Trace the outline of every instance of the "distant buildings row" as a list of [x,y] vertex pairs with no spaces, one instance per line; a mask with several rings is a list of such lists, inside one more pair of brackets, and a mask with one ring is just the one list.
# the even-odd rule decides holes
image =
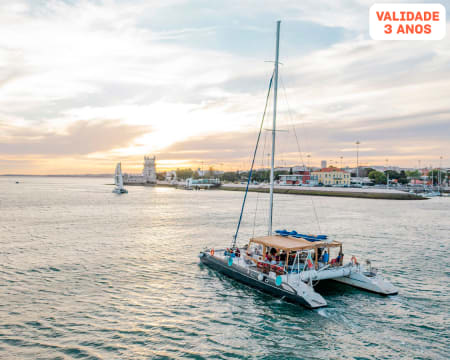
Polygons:
[[351,181],[351,177],[350,173],[340,169],[336,168],[325,168],[315,171],[303,170],[292,174],[280,175],[279,176],[280,185],[307,185],[305,184],[313,185],[317,185],[321,184],[326,185],[350,185]]
[[[352,168],[348,168],[326,167],[326,161],[322,161],[323,168],[309,168],[304,166],[284,167],[279,167],[274,170],[279,174],[276,180],[281,185],[311,185],[348,186],[353,183],[364,184],[370,184],[371,180],[367,176],[370,171],[375,170],[382,172],[388,170],[399,172],[403,170],[397,167],[387,167],[379,166]],[[156,165],[156,157],[146,156],[144,158],[143,170],[141,174],[131,174],[125,173],[123,176],[124,184],[156,184],[157,180]],[[194,171],[190,169],[180,169],[168,171],[159,178],[164,179],[169,182],[176,182],[179,176],[181,181],[187,178],[222,177],[224,171],[216,171],[212,169],[203,172],[200,168]],[[429,169],[416,170],[419,176],[410,180],[410,184],[429,184],[431,178]],[[234,180],[224,178],[223,180],[232,181],[242,181],[242,176],[246,176],[249,173],[237,171],[236,174],[241,174],[234,178]],[[393,183],[398,182],[394,179],[388,179],[388,183]],[[446,174],[450,169],[441,169],[442,173]],[[268,169],[259,169],[255,174],[259,171],[268,171]],[[443,179],[448,181],[444,175]],[[187,171],[190,174],[183,174]],[[403,169],[407,171],[412,169]]]

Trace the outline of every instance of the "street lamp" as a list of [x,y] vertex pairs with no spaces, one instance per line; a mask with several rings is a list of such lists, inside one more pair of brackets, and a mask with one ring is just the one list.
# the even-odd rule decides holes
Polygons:
[[356,162],[357,170],[356,168],[357,173],[356,174],[358,179],[359,177],[359,149],[360,141],[358,141],[360,140],[356,141],[357,155]]
[[389,188],[389,174],[388,170],[389,172],[388,167],[388,159],[384,160],[386,161],[386,172],[387,184],[386,182],[387,188]]

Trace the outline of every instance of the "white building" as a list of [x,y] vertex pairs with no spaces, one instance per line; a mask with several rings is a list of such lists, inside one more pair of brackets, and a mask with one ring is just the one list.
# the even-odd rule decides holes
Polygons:
[[130,174],[124,173],[123,178],[124,184],[156,184],[156,164],[154,155],[153,157],[145,156],[144,159],[144,165],[143,169],[142,174]]
[[171,181],[176,181],[177,179],[176,171],[167,171],[165,175],[165,180],[170,182]]

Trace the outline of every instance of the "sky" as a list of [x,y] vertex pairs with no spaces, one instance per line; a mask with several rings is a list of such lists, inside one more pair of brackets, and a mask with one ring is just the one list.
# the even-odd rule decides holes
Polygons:
[[[142,0],[1,0],[0,6],[0,174],[80,174],[113,173],[116,162],[121,161],[124,172],[141,172],[144,154],[155,154],[159,171],[184,167],[213,167],[219,170],[248,169],[263,111],[275,53],[276,20],[281,20],[280,61],[280,81],[278,95],[277,166],[289,166],[304,163],[315,166],[325,159],[331,165],[356,166],[356,141],[360,141],[359,152],[360,164],[410,167],[427,166],[450,165],[450,26],[447,20],[447,36],[441,41],[374,41],[369,38],[369,9],[373,2],[364,0],[304,0],[300,1],[232,0]],[[258,164],[265,167],[270,132],[264,130]],[[263,127],[270,131],[272,114],[269,109]],[[449,13],[450,1],[441,2]]]

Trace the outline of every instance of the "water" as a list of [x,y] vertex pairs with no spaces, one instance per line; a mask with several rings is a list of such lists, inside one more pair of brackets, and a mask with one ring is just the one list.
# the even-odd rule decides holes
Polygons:
[[[319,289],[330,305],[326,308],[312,311],[271,297],[220,275],[199,264],[198,252],[206,246],[218,247],[229,244],[235,227],[243,193],[222,191],[185,191],[168,188],[130,187],[127,195],[114,195],[108,179],[74,178],[20,178],[20,184],[15,184],[16,178],[0,177],[0,346],[0,359],[167,359],[171,358],[262,359],[380,359],[445,359],[449,351],[449,222],[450,198],[438,198],[426,201],[393,201],[276,195],[275,226],[306,232],[318,232],[312,200],[320,222],[320,230],[344,242],[344,253],[348,260],[354,254],[361,261],[369,257],[399,289],[399,296],[383,297],[332,283],[320,283]],[[263,233],[267,194],[250,194],[248,213],[242,227],[242,238]],[[257,226],[253,230],[253,216],[258,198]]]

